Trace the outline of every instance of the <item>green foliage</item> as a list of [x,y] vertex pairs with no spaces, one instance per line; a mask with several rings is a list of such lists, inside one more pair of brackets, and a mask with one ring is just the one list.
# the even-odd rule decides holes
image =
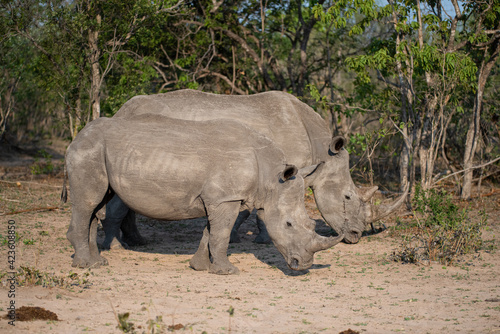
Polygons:
[[121,313],[117,315],[118,321],[118,323],[117,328],[123,332],[126,333],[135,333],[135,328],[133,323],[128,321],[130,315],[129,311],[125,313]]
[[446,229],[455,229],[463,220],[463,218],[468,216],[468,211],[467,207],[462,210],[455,204],[453,203],[452,196],[443,189],[435,189],[423,190],[420,184],[415,184],[415,192],[413,200],[413,207],[416,214],[420,217],[420,221],[425,227],[440,226]]
[[154,334],[159,333],[164,333],[165,331],[165,325],[163,322],[163,318],[160,314],[160,316],[155,316],[157,317],[153,320],[154,319],[149,319],[147,322],[148,333]]
[[[44,272],[33,267],[25,266],[20,266],[16,273],[16,281],[19,286],[40,286],[50,288],[54,287],[71,288],[77,286],[87,287],[90,284],[88,279],[89,273],[88,271],[82,274],[71,272],[65,276],[59,276],[52,273]],[[0,278],[5,277],[0,272]]]
[[413,201],[414,207],[414,217],[407,229],[407,233],[403,233],[401,247],[393,252],[392,259],[405,263],[426,263],[432,261],[437,261],[446,265],[454,264],[462,255],[473,253],[482,247],[481,230],[487,222],[487,216],[484,211],[474,220],[470,218],[470,212],[467,208],[461,209],[452,202],[452,197],[443,190],[423,190],[417,185]]
[[24,239],[23,241],[24,245],[34,245],[36,241],[35,239],[31,238],[27,239]]
[[[3,245],[7,245],[9,240],[7,236],[4,236],[0,234],[0,245],[5,246]],[[15,239],[14,239],[16,244],[18,243],[21,238],[21,236],[17,233],[19,232],[15,232]]]

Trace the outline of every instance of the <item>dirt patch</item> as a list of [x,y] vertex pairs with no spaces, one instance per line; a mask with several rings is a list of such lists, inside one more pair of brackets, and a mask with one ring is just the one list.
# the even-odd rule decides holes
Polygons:
[[[488,224],[483,233],[485,248],[452,266],[403,264],[390,260],[390,256],[400,243],[402,237],[391,229],[395,224],[394,218],[383,221],[389,229],[373,235],[368,228],[360,243],[353,245],[342,244],[316,254],[313,266],[308,271],[297,272],[290,270],[274,245],[259,245],[252,242],[257,232],[253,215],[240,228],[241,244],[231,244],[228,251],[230,261],[240,269],[240,276],[220,276],[192,270],[188,263],[198,246],[206,220],[201,219],[172,222],[164,222],[138,217],[138,228],[149,244],[128,250],[103,251],[102,255],[108,259],[109,266],[90,269],[71,268],[73,250],[65,236],[71,216],[70,207],[66,204],[61,210],[24,212],[0,216],[0,312],[5,313],[10,302],[14,301],[18,312],[22,306],[44,308],[57,314],[60,321],[17,322],[14,328],[5,320],[0,320],[0,332],[17,333],[120,333],[118,315],[128,313],[126,322],[133,323],[135,333],[148,333],[172,330],[191,333],[350,333],[500,333],[500,258],[497,253],[500,230],[500,193],[494,192],[489,196],[469,203],[474,211],[485,209],[489,215]],[[0,213],[58,206],[62,179],[55,176],[35,179],[4,178],[0,185]],[[9,224],[16,226],[15,261],[9,264],[7,235]],[[317,220],[317,231],[323,235],[332,232],[321,220],[309,195],[306,202],[311,216]],[[12,265],[16,273],[23,266],[23,276],[18,276],[14,297],[10,297],[9,275]],[[100,229],[97,241],[102,242],[104,233]]]
[[343,331],[338,334],[359,334],[360,332],[349,329],[344,331]]

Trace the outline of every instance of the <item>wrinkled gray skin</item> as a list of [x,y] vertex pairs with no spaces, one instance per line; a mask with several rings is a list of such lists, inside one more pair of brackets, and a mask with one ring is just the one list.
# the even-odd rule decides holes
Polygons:
[[305,178],[313,176],[317,166],[309,166],[298,171],[295,166],[285,164],[284,154],[271,140],[238,122],[226,120],[199,122],[176,120],[165,121],[161,115],[145,115],[129,119],[121,118],[100,118],[88,124],[78,135],[68,148],[66,155],[66,166],[71,192],[72,216],[67,236],[75,250],[73,267],[92,267],[106,264],[107,260],[99,255],[96,239],[97,218],[110,193],[116,193],[129,208],[150,218],[162,220],[177,220],[208,216],[208,224],[197,252],[190,263],[193,268],[219,274],[236,274],[239,270],[228,261],[227,252],[231,229],[241,207],[248,209],[257,208],[264,217],[270,237],[290,267],[295,270],[304,270],[312,265],[314,252],[332,247],[344,237],[322,237],[315,232],[315,223],[306,213],[303,192]]
[[[392,203],[388,205],[372,206],[369,201],[378,188],[357,188],[352,180],[349,170],[349,154],[344,148],[345,141],[343,137],[332,137],[327,124],[313,109],[290,94],[278,91],[274,91],[245,96],[221,95],[206,93],[194,90],[181,90],[162,94],[135,97],[126,102],[114,116],[114,118],[126,118],[141,114],[158,114],[178,119],[197,120],[232,119],[243,123],[273,140],[284,153],[287,162],[302,168],[309,165],[322,163],[314,175],[306,180],[306,185],[313,190],[318,208],[327,224],[339,233],[346,224],[344,242],[357,244],[367,224],[387,216],[401,205],[406,197],[407,191]],[[250,211],[243,211],[238,218],[231,236],[232,241],[238,241],[237,228],[249,215]],[[136,229],[132,213],[123,223],[122,230],[127,236],[126,230]],[[255,242],[266,242],[266,235],[261,233]],[[114,236],[107,237],[105,247],[109,246]],[[258,213],[258,223],[262,226],[262,217]],[[129,239],[140,236],[138,232]],[[245,145],[244,139],[240,144]]]

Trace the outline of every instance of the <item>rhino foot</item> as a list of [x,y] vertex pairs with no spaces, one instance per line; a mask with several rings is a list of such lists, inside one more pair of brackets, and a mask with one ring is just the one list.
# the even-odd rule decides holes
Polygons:
[[97,267],[108,265],[108,260],[100,255],[96,257],[84,258],[79,258],[75,256],[73,260],[72,267],[83,268],[99,268]]
[[147,243],[146,239],[139,235],[136,235],[128,236],[124,234],[122,238],[123,243],[124,243],[128,246],[139,246],[146,245]]
[[118,239],[114,239],[111,243],[109,247],[110,251],[112,249],[129,249],[129,248],[128,244],[122,241],[121,243]]
[[102,249],[108,250],[115,249],[129,249],[129,248],[128,244],[122,241],[115,237],[110,242],[107,237],[101,245]]
[[210,266],[210,262],[208,258],[206,259],[200,257],[195,254],[189,263],[191,268],[198,271],[205,271],[209,270]]
[[272,242],[268,234],[266,233],[268,232],[264,233],[261,232],[255,239],[254,242],[260,244],[270,244]]
[[239,269],[231,264],[222,266],[220,265],[211,264],[209,269],[209,273],[211,273],[221,275],[235,275],[239,274]]

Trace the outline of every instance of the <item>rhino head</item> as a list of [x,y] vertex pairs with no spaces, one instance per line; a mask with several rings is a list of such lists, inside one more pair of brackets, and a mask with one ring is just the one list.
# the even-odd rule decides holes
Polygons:
[[267,192],[271,196],[268,196],[259,215],[263,216],[269,234],[274,244],[284,257],[289,267],[295,270],[304,270],[310,267],[313,263],[314,253],[332,247],[344,239],[342,233],[337,237],[325,237],[318,234],[315,231],[316,224],[314,220],[310,219],[305,209],[304,194],[304,176],[312,173],[317,169],[317,165],[303,168],[299,170],[294,166],[287,165],[283,171],[276,178],[276,187]]
[[319,171],[305,178],[308,186],[313,190],[317,206],[325,221],[336,231],[340,234],[344,234],[344,242],[357,244],[367,224],[383,218],[398,209],[408,195],[408,189],[398,198],[388,205],[370,205],[370,200],[377,190],[378,186],[367,188],[357,188],[351,177],[349,166],[349,154],[344,148],[346,141],[344,137],[338,136],[333,138],[329,146],[328,155],[323,163],[318,166]]

